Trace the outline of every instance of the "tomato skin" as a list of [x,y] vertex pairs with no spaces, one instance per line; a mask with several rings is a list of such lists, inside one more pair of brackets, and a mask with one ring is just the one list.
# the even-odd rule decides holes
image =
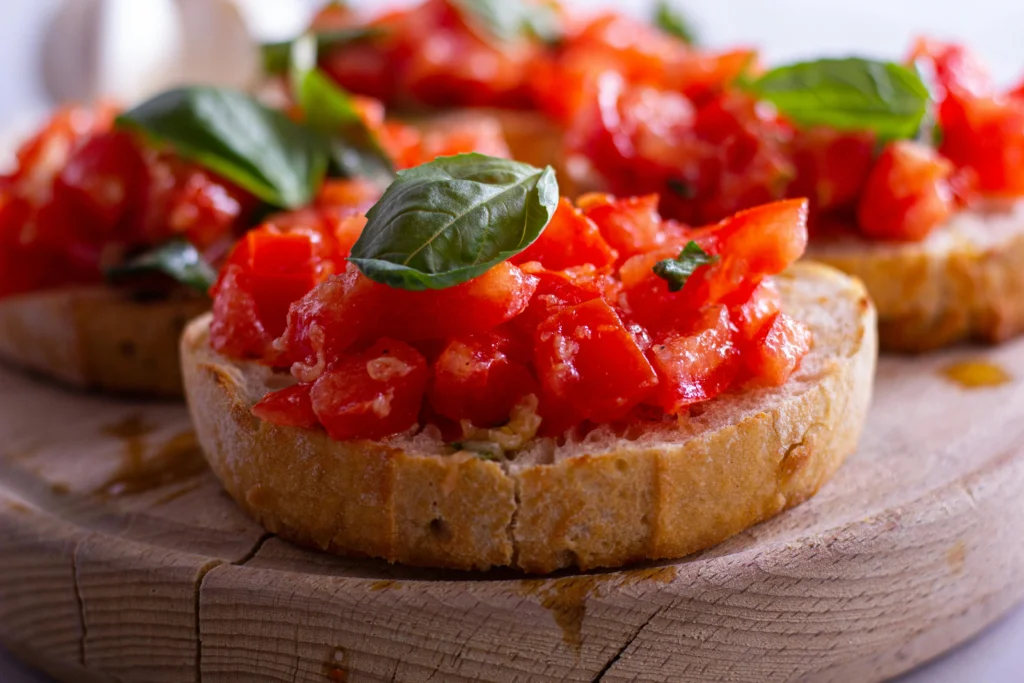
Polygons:
[[210,334],[212,347],[218,352],[231,357],[249,359],[265,357],[273,338],[267,332],[261,320],[248,273],[239,265],[229,263],[223,270],[212,292],[213,301]]
[[538,392],[537,382],[528,368],[528,355],[525,349],[519,349],[511,337],[494,332],[488,332],[450,340],[433,365],[433,378],[428,392],[430,404],[438,414],[456,421],[469,419],[477,427],[492,427],[507,421],[513,408],[524,395]]
[[596,224],[582,211],[573,206],[569,200],[563,197],[560,201],[551,221],[538,239],[524,251],[512,259],[512,263],[538,262],[548,269],[559,270],[590,264],[599,267],[611,265],[617,260],[617,253],[608,243]]
[[781,311],[781,301],[777,289],[768,281],[761,283],[752,291],[748,300],[733,309],[733,316],[732,321],[738,332],[738,341],[744,350],[752,345],[756,345],[769,325]]
[[313,408],[311,396],[311,386],[306,384],[298,384],[287,388],[266,394],[253,408],[251,413],[258,418],[279,426],[313,429],[320,425],[319,419]]
[[802,324],[784,313],[777,313],[768,323],[754,342],[748,345],[743,354],[743,361],[750,375],[772,386],[779,386],[785,383],[799,367],[802,360],[810,350],[811,340],[810,331]]
[[583,418],[596,422],[607,422],[623,417],[656,387],[658,378],[633,336],[611,306],[600,298],[557,311],[540,325],[535,333],[534,364],[540,376],[546,399],[564,402]]
[[521,265],[523,272],[537,279],[537,287],[526,310],[512,320],[511,324],[526,338],[532,338],[535,329],[554,312],[561,308],[578,304],[595,299],[602,298],[611,303],[616,302],[621,286],[612,275],[612,269],[608,267],[597,268],[590,264],[559,270],[548,270],[535,261]]
[[405,431],[416,424],[425,392],[428,375],[426,361],[416,349],[399,341],[384,338],[379,340],[366,351],[341,359],[317,379],[310,391],[311,403],[318,419],[333,439],[341,441],[356,439],[380,439]]
[[592,194],[581,197],[579,202],[585,216],[596,224],[604,238],[620,256],[619,263],[637,254],[651,251],[663,245],[668,238],[658,211],[659,195],[650,195],[620,199],[607,195],[598,195]]
[[813,211],[853,210],[866,182],[874,160],[875,136],[870,133],[844,132],[822,127],[817,127],[802,131],[793,137],[791,149],[796,175],[787,192],[790,197],[808,197]]
[[299,365],[292,370],[301,381],[314,381],[325,367],[358,341],[367,342],[386,335],[407,342],[455,337],[488,331],[517,316],[525,310],[537,286],[537,280],[507,262],[498,265],[480,277],[452,288],[417,292],[396,289],[371,281],[351,265],[344,274],[329,279],[293,305],[288,316],[288,323],[279,345],[288,360]]
[[731,323],[728,309],[724,306],[717,306],[706,310],[695,322],[691,328],[681,331],[673,330],[656,339],[648,351],[648,356],[658,375],[658,390],[653,402],[669,414],[676,415],[683,413],[691,405],[712,399],[726,390],[736,377],[740,369],[741,358],[735,342],[735,330]]
[[949,181],[954,169],[949,161],[941,157],[932,149],[911,141],[897,141],[888,146],[873,167],[858,208],[858,219],[861,231],[870,236],[879,239],[914,241],[922,240],[936,227],[946,221],[952,212],[954,197]]

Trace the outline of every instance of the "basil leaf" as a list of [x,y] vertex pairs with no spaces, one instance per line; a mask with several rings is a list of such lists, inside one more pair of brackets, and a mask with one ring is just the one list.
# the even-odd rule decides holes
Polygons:
[[126,263],[108,270],[106,274],[110,278],[116,278],[144,273],[160,272],[166,275],[178,282],[206,294],[215,283],[217,274],[214,268],[206,261],[192,244],[184,240],[174,240],[128,260]]
[[139,130],[152,139],[170,145],[176,153],[216,173],[274,206],[292,209],[306,205],[311,201],[324,176],[328,161],[328,154],[314,134],[241,92],[210,87],[186,87],[165,92],[118,117],[118,125]]
[[[385,30],[380,27],[350,27],[334,30],[315,32],[318,48],[318,58],[323,57],[325,53],[335,48],[366,41],[372,40],[386,34]],[[291,56],[295,40],[290,40],[263,44],[261,48],[262,59],[265,73],[272,75],[286,74],[291,66]]]
[[554,6],[545,2],[527,3],[522,0],[450,0],[469,25],[486,42],[495,37],[504,42],[511,42],[525,34],[549,44],[557,43],[563,37],[558,15]]
[[861,130],[874,132],[882,139],[913,137],[919,129],[929,101],[929,91],[916,72],[898,64],[858,58],[844,58],[799,63],[774,69],[755,80],[740,84],[759,97],[772,103],[789,119],[801,126],[826,126],[841,130]]
[[399,172],[397,178],[367,215],[367,224],[350,257],[366,277],[393,287],[414,291],[452,287],[479,276],[494,266],[521,252],[537,239],[550,221],[558,203],[558,186],[552,168],[540,169],[518,162],[473,153],[439,159],[415,168]]
[[691,240],[685,246],[677,259],[667,259],[657,262],[653,268],[654,273],[659,277],[668,282],[669,292],[677,292],[681,290],[687,281],[699,267],[716,263],[721,259],[718,255],[711,256],[700,247],[696,242]]
[[351,95],[335,83],[316,66],[316,37],[309,35],[295,42],[292,53],[292,81],[295,98],[303,113],[306,125],[326,138],[323,145],[330,153],[330,175],[347,178],[362,177],[386,186],[394,180],[394,168],[391,160],[361,116]]
[[664,32],[680,39],[688,45],[698,45],[697,34],[692,24],[679,9],[673,7],[669,0],[662,0],[656,5],[655,16],[655,25]]

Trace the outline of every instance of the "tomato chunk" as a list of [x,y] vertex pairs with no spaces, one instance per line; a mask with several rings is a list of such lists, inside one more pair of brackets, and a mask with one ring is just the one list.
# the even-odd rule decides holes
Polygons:
[[516,349],[514,341],[508,336],[492,332],[450,340],[433,365],[433,380],[429,392],[430,403],[437,413],[456,421],[468,418],[475,426],[486,427],[498,425],[507,421],[513,408],[524,395],[538,392],[537,384],[527,366],[527,349]]
[[249,276],[241,266],[234,264],[228,264],[221,274],[217,284],[213,290],[213,316],[210,332],[212,347],[220,353],[237,358],[262,358],[267,353],[273,338],[267,332],[260,317]]
[[670,414],[680,414],[693,404],[709,400],[723,393],[736,377],[740,366],[740,356],[734,340],[735,333],[730,321],[728,310],[725,306],[717,306],[706,311],[694,327],[682,332],[671,332],[653,342],[648,353],[659,379],[655,403]]
[[380,439],[409,429],[416,425],[427,382],[427,365],[425,359],[416,349],[402,342],[390,339],[380,339],[368,350],[342,359],[317,379],[310,392],[312,405],[317,417],[332,438],[337,440]]
[[946,221],[952,212],[954,199],[949,180],[954,170],[952,164],[930,148],[910,141],[899,141],[889,145],[878,160],[872,170],[858,208],[858,221],[864,234],[880,239],[915,241],[923,239],[936,227]]
[[547,396],[556,401],[563,401],[583,418],[598,422],[606,422],[623,417],[656,387],[658,378],[633,336],[610,305],[600,298],[554,312],[537,330],[535,337],[534,362]]
[[313,408],[311,396],[311,385],[305,384],[299,384],[274,392],[269,393],[253,407],[252,412],[256,417],[276,425],[311,429],[319,426],[319,419]]
[[606,195],[586,195],[579,200],[585,215],[597,225],[605,239],[619,253],[622,260],[643,252],[647,252],[664,244],[668,236],[658,212],[659,198],[657,194],[619,199]]
[[748,345],[743,356],[745,364],[751,375],[770,385],[783,385],[798,368],[803,358],[810,350],[811,337],[810,332],[805,326],[784,313],[777,313],[765,327],[756,342]]
[[291,307],[281,345],[286,351],[286,357],[306,367],[298,367],[300,381],[312,381],[336,357],[358,341],[368,341],[385,336],[407,341],[441,339],[488,331],[513,318],[525,310],[537,286],[537,280],[507,262],[498,265],[480,277],[452,288],[417,292],[396,289],[368,280],[352,264],[344,275],[328,280]]
[[541,263],[544,267],[553,270],[559,270],[588,264],[599,267],[613,264],[617,258],[617,253],[605,239],[596,224],[566,198],[562,198],[552,219],[537,241],[512,260],[518,264],[534,261]]

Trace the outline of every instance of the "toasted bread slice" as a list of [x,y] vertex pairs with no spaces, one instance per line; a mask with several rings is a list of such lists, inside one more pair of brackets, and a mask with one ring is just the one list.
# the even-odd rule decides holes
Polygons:
[[815,343],[797,373],[781,388],[752,387],[702,405],[688,417],[636,424],[618,431],[604,426],[580,440],[534,439],[510,461],[496,462],[447,447],[431,429],[382,441],[337,442],[321,431],[276,426],[253,417],[250,409],[266,392],[291,384],[290,376],[254,363],[233,361],[216,353],[209,347],[209,315],[190,323],[181,342],[186,391],[197,434],[212,467],[230,494],[269,530],[291,540],[340,554],[375,557],[415,565],[477,570],[508,565],[539,574],[565,567],[610,567],[647,559],[680,557],[719,542],[812,496],[854,449],[868,408],[877,353],[875,313],[861,284],[823,265],[801,264],[776,279],[787,310],[812,328]]
[[963,341],[1000,342],[1024,332],[1024,203],[1000,203],[963,212],[919,243],[886,243],[849,236],[826,241],[812,240],[807,256],[858,277],[864,282],[878,309],[880,342],[883,351],[924,352]]
[[35,293],[0,299],[0,359],[79,388],[123,394],[167,398],[181,398],[182,390],[178,343],[182,331],[188,321],[209,309],[209,301],[202,297],[137,302],[121,291],[104,287],[90,287]]

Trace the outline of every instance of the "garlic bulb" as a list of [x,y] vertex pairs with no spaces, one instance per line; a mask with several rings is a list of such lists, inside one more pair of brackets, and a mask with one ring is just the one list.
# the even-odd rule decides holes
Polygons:
[[45,36],[42,46],[42,71],[45,87],[56,101],[89,101],[104,97],[130,101],[143,97],[168,85],[175,80],[175,72],[181,57],[182,42],[180,13],[174,0],[64,0]]
[[44,83],[54,101],[91,101],[105,97],[128,104],[175,85],[201,83],[243,88],[255,86],[259,80],[261,64],[259,46],[264,41],[285,39],[300,33],[310,19],[311,3],[305,0],[64,0],[44,40],[42,56]]

